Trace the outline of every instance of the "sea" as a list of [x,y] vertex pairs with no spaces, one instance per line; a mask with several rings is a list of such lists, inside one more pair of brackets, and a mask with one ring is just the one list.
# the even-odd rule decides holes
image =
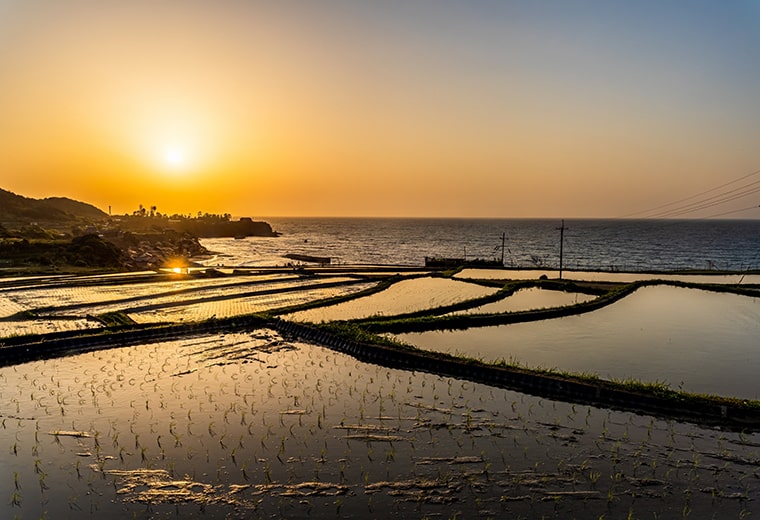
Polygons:
[[286,265],[290,261],[282,256],[291,253],[331,258],[332,264],[423,266],[427,257],[503,260],[505,267],[558,269],[561,255],[563,269],[632,272],[652,272],[682,270],[708,270],[743,271],[760,269],[760,220],[721,220],[537,219],[345,218],[293,218],[274,217],[264,218],[280,236],[276,237],[250,237],[243,239],[206,239],[201,242],[215,254],[206,264],[211,265],[240,266],[263,266]]

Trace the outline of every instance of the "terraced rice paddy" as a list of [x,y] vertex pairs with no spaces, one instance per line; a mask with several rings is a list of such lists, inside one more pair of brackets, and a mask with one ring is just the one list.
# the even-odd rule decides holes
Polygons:
[[330,306],[297,312],[287,315],[287,319],[317,323],[338,320],[347,320],[365,318],[371,316],[389,316],[424,310],[459,302],[495,293],[497,289],[444,278],[416,278],[398,282],[382,292]]
[[66,518],[201,516],[210,518],[331,517],[591,518],[650,517],[655,510],[661,519],[698,516],[705,511],[720,511],[723,517],[738,518],[757,511],[760,436],[704,429],[633,414],[572,405],[434,375],[393,370],[363,363],[321,347],[291,340],[266,329],[244,334],[229,334],[96,352],[0,369],[0,443],[6,451],[0,462],[3,517]]
[[205,320],[213,317],[222,318],[245,314],[258,313],[340,296],[346,296],[373,287],[376,283],[369,282],[365,283],[354,283],[337,287],[317,288],[311,289],[305,284],[301,290],[256,296],[238,297],[229,299],[205,301],[193,304],[185,304],[169,307],[165,306],[146,310],[132,310],[128,312],[129,316],[139,323],[193,321]]
[[615,304],[586,314],[542,321],[450,331],[398,334],[397,339],[425,349],[454,353],[489,360],[512,360],[534,367],[556,368],[563,371],[595,373],[605,378],[633,379],[668,382],[672,388],[682,388],[689,391],[755,399],[760,398],[757,376],[760,371],[760,358],[756,355],[760,333],[760,298],[665,286],[643,287]]
[[[263,327],[242,332],[198,335],[0,367],[0,475],[0,518],[309,518],[745,518],[760,511],[760,433],[726,431],[637,414],[562,402],[440,375],[382,367]],[[755,374],[760,369],[751,350],[760,334],[758,298],[663,286],[645,287],[608,307],[577,316],[504,326],[397,336],[420,347],[492,359],[515,358],[526,364],[660,381],[679,368],[707,373],[714,393],[755,398]],[[0,288],[0,339],[33,330],[28,323],[51,324],[56,330],[97,324],[85,316],[119,309],[139,323],[188,322],[275,310],[354,294],[376,287],[378,280],[345,275],[303,276],[285,273],[111,284],[98,277],[79,285],[76,280]],[[395,315],[428,310],[493,294],[500,288],[442,278],[404,279],[375,294],[284,315],[283,319],[315,322]],[[529,287],[493,303],[469,308],[465,313],[500,313],[577,304],[592,296]],[[683,379],[685,387],[702,388],[694,377]],[[33,321],[23,311],[39,311],[43,316]],[[741,386],[726,386],[726,378]]]
[[7,297],[0,297],[0,317],[6,317],[29,309],[27,307],[18,303],[12,299]]
[[510,312],[515,312],[568,306],[589,301],[595,298],[591,295],[543,289],[535,287],[518,290],[513,294],[495,302],[480,306],[458,311],[452,314],[492,314]]
[[161,303],[179,302],[200,297],[209,299],[221,296],[228,296],[265,289],[276,290],[282,289],[304,282],[301,278],[291,275],[275,274],[228,278],[210,279],[187,279],[180,277],[165,276],[166,281],[129,284],[119,284],[85,285],[69,284],[61,286],[25,288],[21,290],[7,290],[1,293],[5,300],[15,303],[25,310],[50,308],[51,313],[87,313],[95,309],[106,309],[105,312],[127,309],[142,302]]
[[20,304],[13,300],[3,296],[0,291],[0,338],[14,336],[33,334],[44,334],[68,330],[77,330],[100,327],[100,323],[94,320],[89,320],[85,317],[74,319],[34,319],[27,317],[12,319],[7,318],[30,309],[27,306]]
[[0,343],[2,338],[7,337],[34,334],[47,334],[56,332],[89,329],[101,327],[101,323],[95,320],[82,318],[78,319],[28,319],[8,321],[0,320]]
[[[371,287],[375,283],[345,276],[323,277],[302,277],[291,274],[267,274],[209,279],[188,279],[180,277],[163,281],[112,285],[104,278],[98,283],[79,284],[73,281],[63,284],[25,286],[21,288],[7,287],[0,290],[0,338],[16,335],[45,333],[96,327],[100,324],[87,316],[119,311],[125,312],[139,323],[192,321],[260,312],[333,297],[349,295]],[[28,315],[14,316],[24,312],[34,312],[38,319],[29,319]]]

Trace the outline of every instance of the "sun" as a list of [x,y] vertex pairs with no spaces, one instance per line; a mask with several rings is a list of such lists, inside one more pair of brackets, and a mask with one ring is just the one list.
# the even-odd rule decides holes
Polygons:
[[185,149],[179,146],[169,146],[163,150],[163,162],[165,166],[172,170],[180,170],[185,169],[188,165],[188,155]]

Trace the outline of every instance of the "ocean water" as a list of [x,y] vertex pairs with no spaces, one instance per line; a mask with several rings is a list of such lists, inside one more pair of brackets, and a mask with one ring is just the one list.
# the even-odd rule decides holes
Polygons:
[[[251,237],[243,240],[211,239],[202,241],[208,248],[226,254],[217,261],[226,265],[277,265],[289,262],[281,255],[293,253],[332,257],[333,263],[423,266],[425,256],[501,259],[502,233],[505,237],[504,264],[509,268],[558,268],[560,256],[560,219],[417,219],[395,218],[264,218],[281,236],[274,238]],[[741,271],[760,268],[760,220],[565,220],[562,266],[567,269],[625,271],[664,271],[682,269],[712,269]]]

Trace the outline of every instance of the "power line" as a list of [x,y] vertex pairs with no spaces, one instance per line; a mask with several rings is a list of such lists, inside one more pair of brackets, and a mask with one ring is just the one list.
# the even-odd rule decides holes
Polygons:
[[683,215],[729,202],[760,192],[760,180],[756,182],[710,197],[682,206],[650,216],[650,218],[664,218]]
[[760,174],[760,170],[757,170],[737,178],[696,194],[644,210],[625,215],[619,218],[628,218],[636,216],[640,216],[643,218],[661,218],[667,216],[675,216],[668,213],[673,212],[677,212],[694,205],[700,205],[708,201],[759,183],[760,181],[756,181],[735,189],[687,204],[680,207],[670,209],[654,215],[644,216],[647,214],[686,202],[716,191],[756,175]]
[[754,205],[749,207],[741,209],[734,210],[717,214],[714,214],[706,217],[702,217],[705,219],[714,218],[727,215],[732,214],[738,213],[760,208],[760,205]]
[[753,193],[759,189],[760,189],[760,180],[758,180],[718,194],[687,204],[681,206],[664,212],[661,214],[666,214],[696,207],[706,204],[730,198],[744,196]]

